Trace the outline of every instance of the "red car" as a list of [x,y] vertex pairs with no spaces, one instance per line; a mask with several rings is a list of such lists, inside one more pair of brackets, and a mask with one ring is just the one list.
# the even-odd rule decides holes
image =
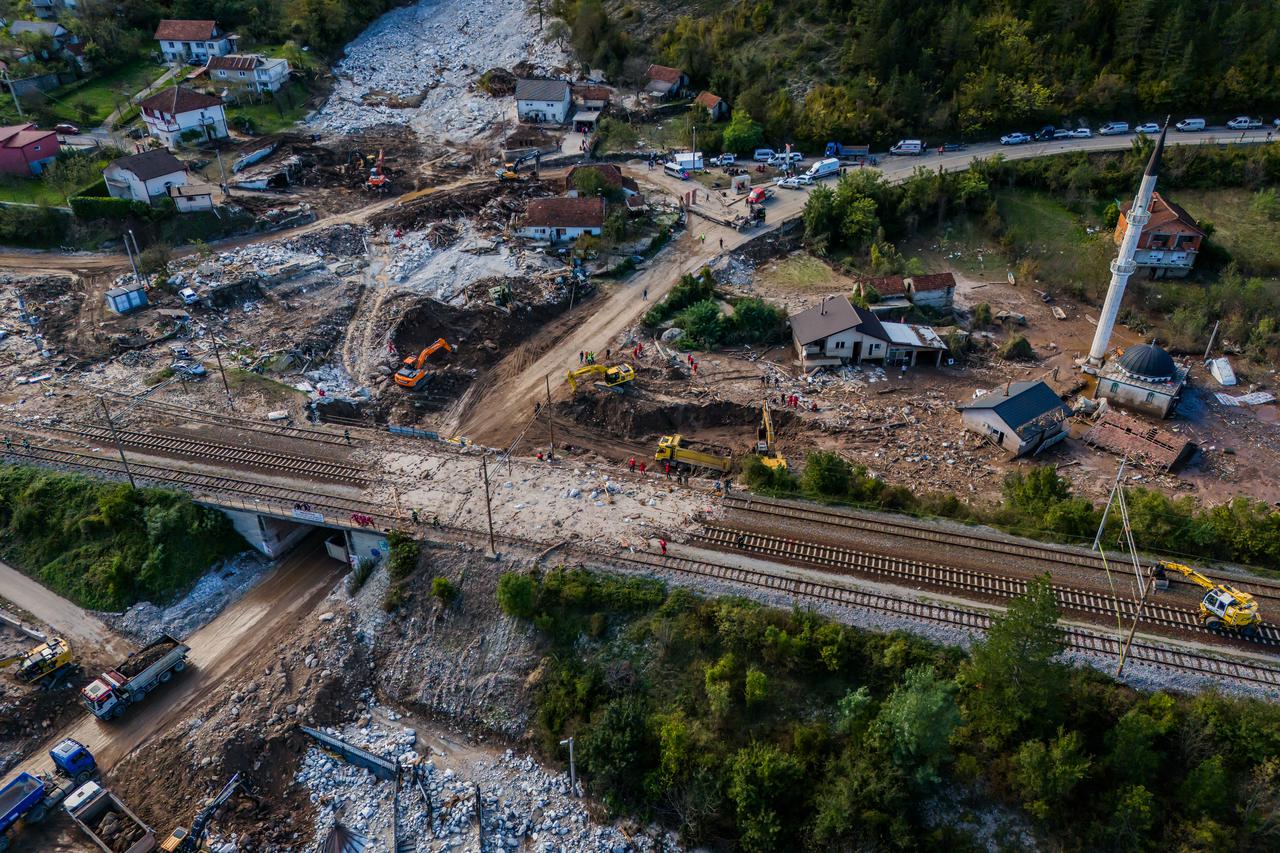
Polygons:
[[54,129],[55,133],[66,135],[72,135],[79,134],[80,132],[79,128],[73,124],[65,123],[55,124]]
[[767,194],[764,187],[756,187],[751,190],[747,198],[747,202],[750,204],[761,204],[765,201]]

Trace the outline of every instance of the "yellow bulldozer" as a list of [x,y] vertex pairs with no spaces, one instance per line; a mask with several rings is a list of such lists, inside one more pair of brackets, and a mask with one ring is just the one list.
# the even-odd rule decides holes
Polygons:
[[1257,602],[1252,594],[1226,584],[1217,583],[1192,567],[1176,562],[1159,560],[1155,572],[1157,579],[1166,571],[1175,571],[1187,577],[1206,592],[1199,606],[1200,623],[1211,629],[1249,635],[1256,632],[1262,623]]
[[595,387],[615,393],[623,393],[636,376],[633,365],[626,363],[610,366],[592,364],[567,371],[566,378],[573,392],[577,393],[580,383],[593,379]]
[[46,642],[36,646],[28,651],[0,659],[0,670],[17,663],[15,676],[21,683],[53,683],[60,679],[74,662],[74,656],[68,642],[62,638],[52,638]]

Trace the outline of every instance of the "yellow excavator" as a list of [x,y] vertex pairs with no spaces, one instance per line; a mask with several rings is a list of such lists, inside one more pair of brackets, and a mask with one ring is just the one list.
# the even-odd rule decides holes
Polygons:
[[402,367],[396,373],[394,379],[397,385],[411,389],[415,388],[428,376],[428,372],[424,368],[425,363],[433,356],[441,351],[451,353],[455,350],[444,338],[440,338],[421,351],[417,357],[410,356],[404,359]]
[[767,401],[762,404],[762,421],[757,431],[757,440],[755,446],[755,453],[760,456],[764,465],[772,469],[786,471],[788,467],[786,460],[776,448],[774,432]]
[[658,448],[654,458],[658,461],[669,461],[677,465],[682,464],[688,466],[706,468],[727,474],[732,468],[732,457],[722,456],[696,448],[680,434],[662,436],[659,442]]
[[1220,630],[1250,635],[1256,632],[1262,621],[1259,615],[1257,603],[1253,595],[1229,585],[1217,583],[1192,567],[1171,561],[1159,560],[1155,572],[1157,579],[1166,571],[1176,571],[1207,591],[1199,606],[1200,623],[1213,630]]
[[16,679],[24,683],[33,683],[44,680],[48,683],[52,683],[62,676],[57,675],[74,662],[74,657],[69,643],[64,638],[54,638],[27,651],[0,660],[0,669],[17,664]]
[[610,366],[594,364],[567,371],[566,378],[572,390],[576,393],[580,383],[590,379],[600,378],[594,383],[596,387],[616,393],[623,393],[629,383],[633,382],[636,376],[633,366],[626,363]]

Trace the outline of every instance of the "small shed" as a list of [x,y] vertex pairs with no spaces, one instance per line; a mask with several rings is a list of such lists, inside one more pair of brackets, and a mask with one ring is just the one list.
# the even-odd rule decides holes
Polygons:
[[189,184],[191,185],[169,187],[168,192],[180,212],[193,212],[207,210],[212,210],[214,206],[212,196],[218,189],[208,184]]
[[123,315],[147,306],[149,303],[145,287],[137,282],[109,289],[106,294],[106,303],[108,308],[115,313]]
[[695,99],[694,103],[707,111],[712,122],[716,122],[728,116],[729,112],[729,106],[722,98],[708,91],[702,91]]
[[1067,434],[1064,424],[1071,412],[1049,385],[1042,380],[1010,382],[1006,386],[982,394],[975,399],[957,406],[966,429],[984,437],[1008,451],[1014,457],[1037,453],[1065,438]]

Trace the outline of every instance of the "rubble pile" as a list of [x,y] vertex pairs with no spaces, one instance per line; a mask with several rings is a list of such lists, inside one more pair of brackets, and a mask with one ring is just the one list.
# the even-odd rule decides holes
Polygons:
[[[478,850],[589,851],[680,851],[676,838],[659,830],[657,840],[646,834],[624,833],[621,829],[593,821],[584,800],[572,796],[567,772],[549,772],[528,756],[518,757],[511,749],[500,755],[449,756],[419,743],[416,730],[395,724],[400,715],[390,711],[386,727],[363,717],[362,723],[324,730],[352,744],[399,763],[405,770],[398,815],[394,815],[395,782],[378,780],[371,772],[348,764],[316,747],[307,750],[294,780],[306,789],[315,808],[316,841],[322,839],[336,819],[370,837],[390,843],[393,820],[398,822],[399,838],[412,840],[412,850]],[[477,799],[483,816],[478,826],[476,816]]]
[[344,59],[334,68],[338,81],[328,101],[310,119],[311,126],[344,134],[385,123],[407,124],[424,135],[459,143],[473,141],[513,108],[510,100],[495,99],[475,85],[484,70],[497,66],[508,68],[523,60],[549,76],[556,67],[569,64],[562,49],[538,37],[536,20],[523,5],[493,0],[457,0],[447,3],[423,2],[387,13],[347,46]]
[[308,273],[325,271],[340,276],[356,273],[367,261],[363,230],[356,225],[342,224],[282,241],[257,243],[204,257],[196,255],[175,262],[168,277],[174,287],[207,288],[253,280],[263,284],[272,284],[290,280]]

